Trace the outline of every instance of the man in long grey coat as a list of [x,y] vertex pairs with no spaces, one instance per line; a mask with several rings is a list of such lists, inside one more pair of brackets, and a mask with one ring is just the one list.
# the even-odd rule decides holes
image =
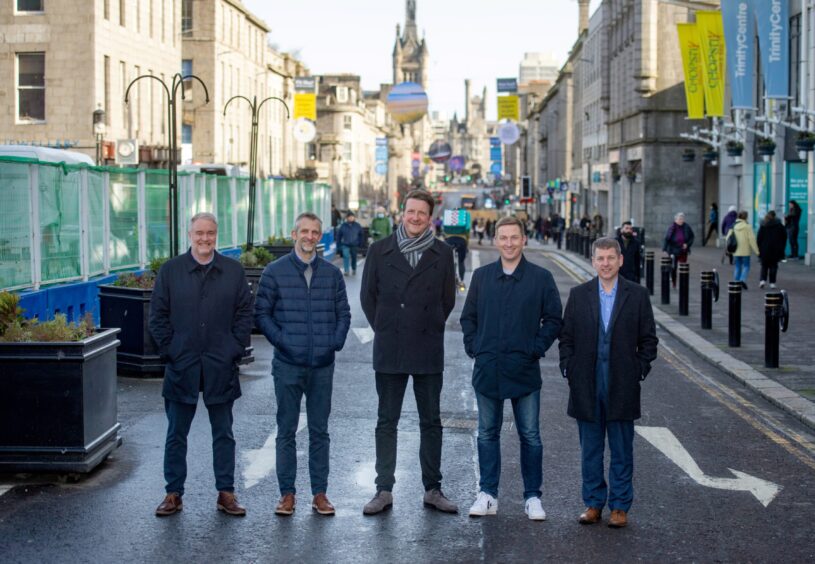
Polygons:
[[[572,289],[565,310],[559,345],[561,371],[569,384],[568,414],[577,419],[582,457],[582,494],[586,509],[579,517],[580,524],[593,524],[600,521],[603,509],[607,503],[611,511],[609,527],[619,528],[626,526],[628,512],[633,500],[633,450],[634,420],[640,418],[640,387],[657,355],[658,340],[649,295],[644,287],[618,276],[623,260],[618,242],[610,238],[600,238],[592,244],[592,262],[598,276]],[[611,453],[608,486],[604,477],[603,459],[606,435]]]

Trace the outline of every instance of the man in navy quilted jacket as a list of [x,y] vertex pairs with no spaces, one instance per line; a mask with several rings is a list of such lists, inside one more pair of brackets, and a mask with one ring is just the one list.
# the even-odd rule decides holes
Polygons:
[[316,249],[322,235],[322,223],[318,216],[307,212],[297,218],[292,235],[295,247],[291,253],[268,265],[261,276],[255,304],[255,323],[275,349],[272,367],[277,405],[276,468],[281,497],[275,511],[279,515],[291,515],[295,508],[296,448],[295,437],[299,420],[301,400],[305,393],[309,438],[309,464],[313,510],[323,515],[334,515],[335,509],[326,496],[329,468],[329,443],[328,422],[331,404],[335,352],[343,348],[350,325],[350,312],[343,275],[337,267],[317,256]]

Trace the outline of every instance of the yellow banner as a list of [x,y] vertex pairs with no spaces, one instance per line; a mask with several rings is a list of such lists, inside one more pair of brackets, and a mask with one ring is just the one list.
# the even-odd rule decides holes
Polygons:
[[702,52],[703,79],[707,112],[708,116],[724,117],[726,54],[722,15],[720,11],[698,11],[696,15],[696,21]]
[[686,23],[679,23],[677,29],[683,63],[685,80],[684,82],[688,112],[688,118],[693,119],[704,119],[705,95],[703,81],[702,52],[696,24]]
[[507,119],[514,121],[519,121],[519,97],[516,95],[505,95],[497,97],[497,106],[498,120]]
[[317,116],[316,95],[313,93],[294,93],[294,113],[293,117],[295,120],[302,117],[316,122]]

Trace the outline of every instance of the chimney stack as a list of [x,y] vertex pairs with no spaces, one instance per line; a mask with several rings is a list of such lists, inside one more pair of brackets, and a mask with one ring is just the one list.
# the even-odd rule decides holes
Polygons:
[[471,83],[470,79],[465,79],[465,123],[469,125],[470,115],[470,87]]
[[589,16],[590,0],[578,0],[579,8],[579,25],[578,34],[582,34],[583,32],[588,30],[589,24]]

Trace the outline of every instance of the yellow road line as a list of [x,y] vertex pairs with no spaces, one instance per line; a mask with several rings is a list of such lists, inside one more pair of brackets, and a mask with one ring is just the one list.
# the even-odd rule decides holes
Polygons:
[[559,266],[559,268],[574,280],[578,283],[582,284],[585,281],[580,278],[573,272],[569,266],[563,264],[563,262],[556,256],[549,253],[543,252],[544,257],[550,260]]

